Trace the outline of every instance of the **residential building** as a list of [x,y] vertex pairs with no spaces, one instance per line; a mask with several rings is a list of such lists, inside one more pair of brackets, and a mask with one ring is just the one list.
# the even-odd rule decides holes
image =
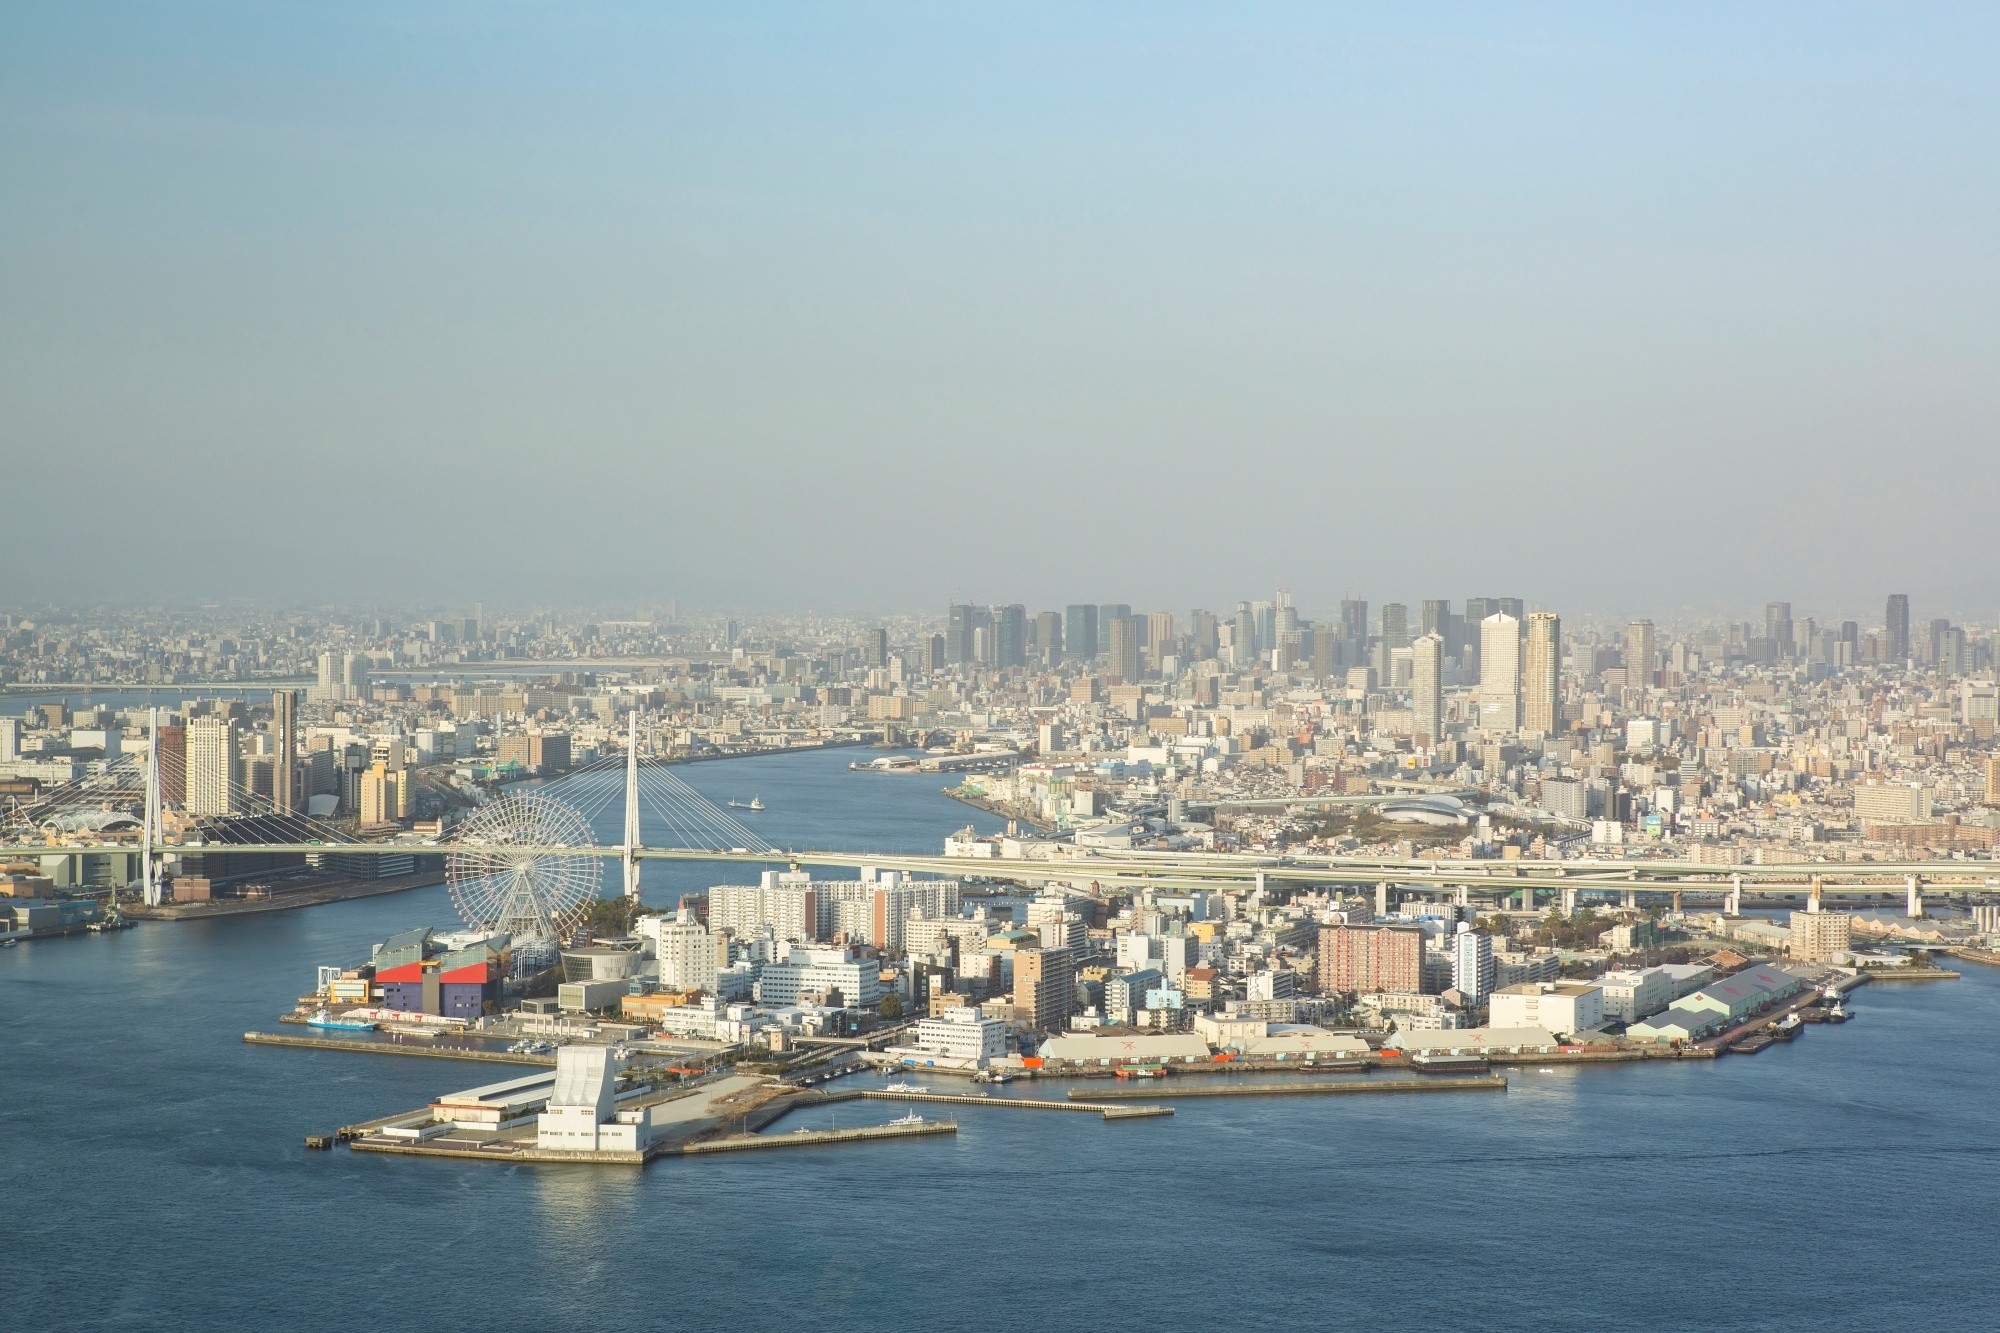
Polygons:
[[1016,950],[1014,956],[1014,1009],[1016,1020],[1029,1027],[1049,1031],[1061,1031],[1075,1009],[1074,962],[1068,949],[1027,948]]
[[1504,613],[1494,613],[1481,622],[1480,672],[1478,691],[1481,729],[1497,734],[1514,734],[1520,730],[1521,643],[1519,621]]
[[1318,934],[1317,983],[1321,994],[1348,994],[1366,992],[1423,992],[1423,931],[1418,927],[1334,925],[1321,927]]
[[1560,720],[1561,633],[1559,616],[1550,612],[1534,612],[1527,617],[1523,686],[1522,731],[1528,735],[1547,736],[1557,731]]
[[1830,962],[1847,953],[1851,946],[1851,916],[1843,912],[1807,912],[1793,911],[1789,917],[1790,955],[1794,961]]

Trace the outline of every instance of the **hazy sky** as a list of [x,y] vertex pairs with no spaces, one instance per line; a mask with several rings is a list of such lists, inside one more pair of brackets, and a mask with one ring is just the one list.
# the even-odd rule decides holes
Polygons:
[[1292,587],[1299,602],[1503,594],[1574,611],[1793,600],[1801,613],[1878,609],[1892,587],[1969,614],[1998,608],[2000,11],[1988,6],[1021,5],[65,4],[0,8],[0,451],[7,507],[0,599],[612,599],[833,609],[1109,599],[1186,609]]

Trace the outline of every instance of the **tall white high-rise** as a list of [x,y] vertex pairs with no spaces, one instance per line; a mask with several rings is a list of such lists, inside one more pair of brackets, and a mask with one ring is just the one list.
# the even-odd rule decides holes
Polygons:
[[1443,638],[1435,632],[1418,637],[1412,646],[1412,706],[1414,714],[1414,734],[1420,744],[1436,743],[1442,736],[1442,674]]
[[1531,735],[1548,736],[1557,732],[1560,715],[1559,687],[1561,652],[1560,616],[1550,612],[1535,612],[1528,615],[1523,676],[1523,731]]
[[240,813],[244,808],[243,767],[238,729],[233,719],[199,718],[187,724],[186,736],[185,808],[190,815],[216,816]]
[[1502,612],[1487,616],[1481,623],[1480,680],[1478,690],[1481,728],[1490,732],[1511,734],[1520,730],[1521,644],[1519,619]]
[[1452,985],[1465,997],[1466,1003],[1474,1005],[1485,1003],[1494,988],[1497,968],[1491,936],[1471,930],[1469,924],[1460,922],[1452,942]]

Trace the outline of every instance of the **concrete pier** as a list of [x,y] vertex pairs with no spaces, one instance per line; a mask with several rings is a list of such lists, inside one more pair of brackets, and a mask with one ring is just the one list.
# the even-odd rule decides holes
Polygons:
[[798,1130],[787,1133],[740,1135],[676,1145],[662,1151],[659,1156],[687,1156],[766,1149],[823,1146],[921,1136],[955,1135],[958,1128],[956,1121],[945,1120],[908,1124],[897,1124],[818,1131]]
[[409,1044],[298,1034],[246,1031],[242,1039],[249,1044],[459,1060],[553,1069],[557,1062],[553,1056],[519,1054],[422,1043]]
[[1457,1091],[1502,1091],[1509,1085],[1505,1076],[1490,1074],[1453,1077],[1435,1076],[1412,1079],[1364,1078],[1338,1082],[1323,1080],[1276,1084],[1267,1083],[1234,1085],[1213,1083],[1179,1087],[1164,1093],[1158,1089],[1112,1089],[1086,1092],[1072,1091],[1070,1097],[1087,1096],[1108,1099],[1117,1099],[1167,1096],[1171,1098],[1292,1095],[1323,1095]]
[[1134,1118],[1139,1115],[1172,1115],[1172,1107],[1121,1108],[1094,1104],[1090,1099],[1107,1096],[1149,1097],[1157,1089],[1071,1091],[1067,1101],[935,1092],[902,1092],[871,1089],[846,1094],[856,1099],[930,1103],[1005,1109],[1097,1113],[1108,1119]]

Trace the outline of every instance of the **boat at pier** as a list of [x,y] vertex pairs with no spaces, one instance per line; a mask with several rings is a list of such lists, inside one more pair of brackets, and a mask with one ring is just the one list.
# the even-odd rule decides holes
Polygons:
[[334,1015],[327,1009],[321,1008],[310,1014],[305,1021],[307,1026],[319,1029],[354,1031],[373,1031],[377,1026],[376,1022]]

